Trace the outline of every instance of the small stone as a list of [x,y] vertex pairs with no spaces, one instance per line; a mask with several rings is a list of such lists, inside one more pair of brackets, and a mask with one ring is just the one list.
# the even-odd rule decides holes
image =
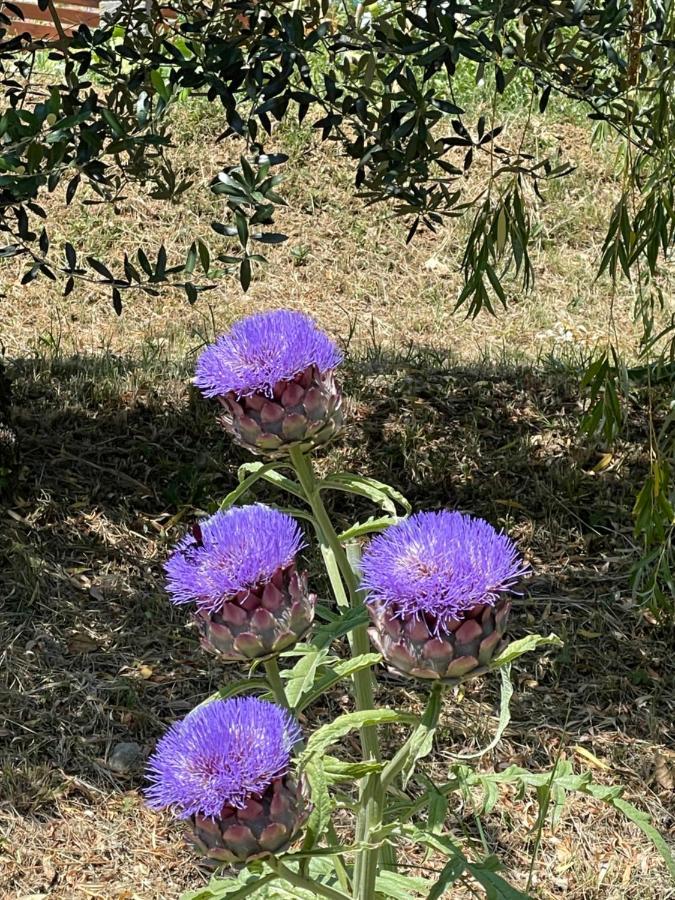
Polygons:
[[109,769],[119,774],[128,774],[141,768],[145,761],[145,754],[139,744],[134,742],[121,742],[115,746],[109,756],[107,764]]

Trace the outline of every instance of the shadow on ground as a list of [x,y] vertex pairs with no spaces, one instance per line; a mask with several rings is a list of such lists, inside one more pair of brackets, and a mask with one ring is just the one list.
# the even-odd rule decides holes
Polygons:
[[[250,458],[230,444],[215,425],[212,409],[188,389],[188,371],[167,362],[98,358],[15,361],[13,425],[19,437],[20,466],[2,513],[0,557],[2,677],[0,704],[7,722],[1,729],[5,807],[35,818],[49,817],[57,799],[70,789],[126,792],[142,784],[140,771],[118,773],[108,767],[111,750],[120,742],[136,742],[146,754],[165,726],[192,707],[224,679],[221,669],[199,651],[183,610],[173,610],[162,592],[161,563],[183,528],[233,486],[237,465]],[[504,745],[484,763],[543,766],[581,746],[612,768],[609,778],[628,783],[665,832],[674,827],[667,794],[652,777],[655,754],[673,742],[673,631],[653,626],[632,609],[626,578],[632,555],[630,509],[635,485],[644,472],[642,422],[635,420],[630,437],[608,462],[601,448],[582,447],[576,438],[579,410],[574,377],[565,372],[461,367],[419,350],[407,359],[375,357],[348,364],[345,374],[351,420],[346,438],[319,461],[368,473],[401,489],[417,508],[451,506],[476,513],[508,529],[528,555],[536,574],[514,613],[513,634],[554,631],[566,641],[563,649],[518,663],[512,722]],[[446,715],[441,746],[468,751],[486,741],[497,700],[497,685],[484,681],[469,686],[464,701]],[[381,691],[388,704],[417,702],[415,689],[383,678]],[[306,723],[336,715],[346,700],[339,690]],[[348,519],[371,512],[340,497],[334,514]]]

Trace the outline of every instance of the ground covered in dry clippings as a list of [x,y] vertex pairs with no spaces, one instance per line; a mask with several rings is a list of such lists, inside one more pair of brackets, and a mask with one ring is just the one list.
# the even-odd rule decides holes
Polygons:
[[[185,612],[171,608],[162,590],[161,562],[185,525],[233,486],[237,465],[248,458],[219,432],[210,407],[188,389],[194,350],[244,309],[286,305],[311,310],[337,338],[351,333],[344,381],[350,399],[347,435],[319,463],[368,473],[401,489],[418,508],[448,505],[483,515],[514,535],[536,572],[513,614],[513,634],[556,632],[564,648],[521,659],[514,669],[513,719],[500,745],[477,764],[487,772],[515,763],[540,771],[562,756],[603,783],[626,785],[626,797],[648,812],[666,838],[675,833],[673,726],[675,703],[672,628],[657,625],[635,609],[626,580],[634,551],[630,513],[635,486],[645,473],[647,424],[639,401],[632,408],[626,437],[612,449],[584,442],[577,436],[581,405],[574,362],[607,335],[606,286],[589,278],[602,236],[595,199],[610,203],[615,185],[604,160],[584,157],[585,168],[557,207],[541,210],[543,226],[569,218],[537,252],[538,289],[498,319],[468,323],[452,317],[460,232],[422,237],[407,251],[404,227],[357,208],[339,160],[297,135],[285,136],[292,150],[291,209],[283,226],[296,253],[281,249],[244,299],[231,281],[190,312],[176,299],[133,301],[120,322],[100,297],[60,300],[43,286],[18,289],[19,270],[3,269],[11,300],[3,301],[3,334],[14,384],[13,423],[20,441],[20,466],[11,495],[0,508],[0,764],[0,896],[10,898],[170,899],[204,881],[169,819],[145,811],[140,794],[143,762],[164,728],[238,671],[222,668],[199,651]],[[531,894],[536,898],[664,900],[675,895],[658,855],[638,828],[594,800],[571,797],[555,829],[547,825],[534,865]],[[496,808],[477,825],[470,796],[449,811],[448,825],[477,855],[498,854],[515,884],[525,886],[535,843],[537,804],[506,790]],[[486,744],[496,726],[498,685],[485,678],[447,698],[430,774],[442,779],[453,757]],[[154,217],[153,239],[187,233],[189,216],[213,217],[210,204],[175,219],[141,198],[126,218],[92,221],[99,213],[89,207],[87,227],[100,252],[132,245],[143,220]],[[379,701],[419,709],[422,692],[382,675]],[[350,706],[345,690],[337,688],[302,721],[308,730]],[[539,135],[583,156],[578,127],[552,124]],[[616,296],[613,323],[631,351],[630,293]],[[340,500],[333,512],[344,521],[367,510]],[[83,233],[85,220],[63,219],[63,240]],[[195,139],[192,164],[208,165]],[[307,558],[315,582],[321,587],[318,565]]]

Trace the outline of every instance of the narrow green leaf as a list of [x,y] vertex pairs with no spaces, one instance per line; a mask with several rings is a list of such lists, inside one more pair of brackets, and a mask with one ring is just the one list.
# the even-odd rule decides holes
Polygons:
[[259,876],[249,872],[243,872],[238,878],[223,878],[219,876],[214,876],[206,887],[182,894],[180,900],[220,900],[224,898],[228,900],[243,900],[254,895],[272,881],[277,880],[279,876],[275,873]]
[[458,755],[454,757],[462,760],[477,759],[485,755],[497,746],[511,718],[510,709],[510,703],[513,693],[513,688],[510,676],[511,667],[510,663],[502,663],[500,675],[501,673],[500,711],[497,730],[493,739],[486,747],[481,750],[474,753]]
[[310,785],[313,808],[307,823],[302,847],[306,850],[312,848],[318,843],[325,832],[330,822],[333,805],[328,788],[328,783],[321,758],[316,756],[309,760],[305,768],[305,772],[309,781]]
[[357,523],[344,531],[339,536],[339,540],[342,542],[353,540],[364,535],[384,530],[400,521],[400,518],[396,516],[383,516],[379,517],[369,517],[364,523]]
[[323,757],[323,765],[326,778],[329,784],[335,784],[343,782],[352,783],[368,775],[381,772],[384,763],[373,760],[369,760],[357,762],[346,762],[335,757],[327,755]]
[[651,841],[662,857],[669,873],[675,884],[675,859],[668,845],[662,836],[653,825],[648,815],[619,796],[611,795],[612,788],[604,785],[597,785],[591,782],[584,787],[583,791],[606,802],[621,812],[641,830]]
[[379,505],[393,516],[396,516],[396,502],[409,514],[412,509],[411,504],[400,492],[386,484],[375,479],[360,476],[347,473],[340,473],[326,477],[319,484],[319,490],[327,489],[344,491],[368,498]]
[[355,628],[368,622],[368,614],[364,603],[361,605],[346,609],[336,620],[322,625],[315,629],[311,641],[314,646],[321,647],[327,646],[335,640],[347,634]]
[[489,665],[489,669],[496,669],[511,663],[526,653],[531,651],[543,645],[563,646],[563,643],[559,637],[554,634],[543,636],[535,634],[530,634],[523,638],[513,642],[506,647],[498,656],[493,659]]
[[307,689],[304,696],[294,703],[289,700],[294,708],[299,712],[303,710],[309,706],[328,690],[343,679],[351,676],[355,673],[364,669],[371,668],[381,662],[382,658],[379,653],[369,653],[339,662],[328,672]]
[[220,509],[226,510],[233,506],[240,498],[245,495],[258,480],[263,479],[266,473],[275,469],[276,464],[272,462],[264,464],[253,464],[258,466],[255,471],[247,477],[242,480],[239,485],[224,498],[220,505]]

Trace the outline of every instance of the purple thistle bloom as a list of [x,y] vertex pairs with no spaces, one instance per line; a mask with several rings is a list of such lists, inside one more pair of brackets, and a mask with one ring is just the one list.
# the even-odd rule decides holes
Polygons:
[[372,541],[362,560],[362,587],[369,592],[365,602],[385,604],[390,607],[392,615],[399,618],[428,617],[436,634],[447,630],[444,624],[456,619],[476,605],[496,605],[501,593],[511,590],[518,580],[530,570],[522,560],[513,541],[506,535],[498,532],[486,521],[456,512],[440,511],[419,513],[393,526]]
[[318,328],[311,317],[303,313],[283,309],[251,315],[236,323],[229,332],[221,336],[203,351],[197,362],[195,383],[206,397],[224,396],[230,392],[239,397],[262,393],[271,398],[275,384],[291,379],[313,365],[323,374],[341,364],[342,354],[330,338]]
[[263,794],[273,781],[288,773],[292,748],[301,738],[300,728],[289,712],[271,702],[249,697],[214,701],[197,708],[171,727],[158,743],[154,754],[150,757],[147,774],[151,784],[145,791],[148,805],[155,810],[172,808],[178,817],[184,819],[196,814],[217,819],[226,807],[243,808],[249,798]]
[[206,613],[218,613],[228,600],[241,591],[246,591],[269,582],[276,571],[290,565],[304,544],[299,526],[289,515],[261,504],[255,504],[218,512],[199,523],[200,542],[190,535],[183,538],[164,565],[167,576],[167,587],[172,603],[178,605],[195,602],[199,610]]

